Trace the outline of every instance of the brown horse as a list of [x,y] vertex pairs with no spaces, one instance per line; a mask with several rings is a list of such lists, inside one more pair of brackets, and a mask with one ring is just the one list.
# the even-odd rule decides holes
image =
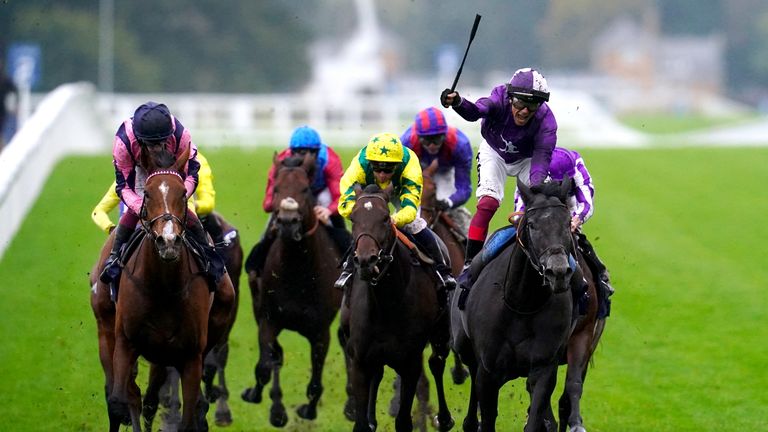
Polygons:
[[[110,297],[109,287],[100,281],[98,276],[101,272],[103,264],[110,252],[114,236],[110,235],[105,242],[98,259],[89,275],[89,283],[92,288],[91,297],[91,306],[96,319],[99,338],[99,350],[101,363],[106,377],[112,377],[112,355],[114,351],[114,338],[115,304]],[[203,380],[206,386],[206,395],[211,402],[216,401],[217,405],[215,419],[216,425],[225,426],[232,423],[231,413],[227,401],[228,392],[224,372],[228,355],[228,334],[232,327],[231,324],[221,343],[212,349],[205,358]],[[236,300],[239,296],[239,276],[241,272],[243,253],[239,237],[235,228],[217,213],[213,215],[218,218],[224,232],[229,235],[229,244],[217,249],[225,259],[227,271],[233,284]],[[177,423],[176,417],[180,418],[178,392],[178,373],[169,369],[168,373],[176,377],[169,381],[169,387],[165,389],[164,406],[169,409],[169,423]],[[110,407],[109,417],[116,423],[130,424],[130,418],[126,406],[122,411],[120,407]],[[111,394],[111,388],[106,388],[106,398]],[[212,384],[215,377],[219,378],[218,385]],[[236,317],[233,315],[232,325]],[[112,409],[118,410],[113,414]]]
[[411,409],[418,381],[422,371],[423,351],[429,342],[433,349],[428,363],[436,385],[439,408],[436,423],[441,431],[450,430],[454,423],[446,403],[442,379],[446,357],[449,351],[449,326],[447,310],[441,308],[437,296],[437,282],[430,271],[421,265],[413,265],[411,251],[398,237],[397,228],[392,224],[388,206],[392,188],[382,191],[377,185],[368,185],[365,191],[357,190],[355,206],[351,214],[354,242],[354,279],[342,305],[340,334],[348,370],[348,400],[344,411],[349,417],[354,410],[354,432],[376,430],[376,397],[385,366],[390,366],[401,377],[400,394],[400,408],[395,421],[396,431],[412,431]]
[[186,195],[181,173],[187,156],[183,154],[169,170],[151,169],[145,185],[145,194],[141,219],[145,234],[132,257],[127,261],[120,279],[120,295],[111,315],[105,285],[95,284],[91,301],[99,326],[100,356],[105,373],[110,430],[119,430],[119,423],[129,419],[135,431],[140,430],[139,415],[141,400],[139,388],[135,383],[136,361],[140,355],[151,361],[150,378],[144,405],[145,426],[148,430],[157,408],[158,392],[166,374],[165,366],[172,366],[181,372],[184,401],[181,430],[195,430],[199,426],[194,417],[199,400],[203,356],[220,341],[231,325],[235,303],[232,283],[226,274],[218,285],[215,295],[211,295],[208,284],[185,241]]
[[249,283],[252,294],[254,315],[257,323],[260,354],[255,370],[255,386],[243,391],[242,397],[246,402],[261,403],[264,388],[274,376],[271,392],[270,423],[278,428],[284,426],[288,419],[282,400],[279,375],[283,362],[283,350],[277,339],[283,328],[297,332],[308,340],[311,346],[312,372],[306,392],[309,402],[298,408],[297,413],[302,419],[316,419],[317,406],[323,392],[322,373],[330,342],[330,327],[339,308],[342,293],[332,287],[339,274],[338,266],[340,253],[326,229],[322,227],[314,212],[315,201],[310,188],[315,166],[313,157],[302,158],[288,158],[279,163],[275,158],[276,172],[273,195],[277,208],[274,216],[274,226],[278,233],[270,249],[261,278],[253,271],[249,271]]
[[583,314],[578,317],[573,330],[569,339],[565,355],[561,360],[561,364],[567,364],[564,390],[559,400],[559,432],[586,432],[580,412],[580,402],[589,363],[600,339],[605,326],[605,317],[598,318],[598,302],[597,285],[594,276],[582,255],[579,251],[578,256],[579,266],[588,284],[588,300]]

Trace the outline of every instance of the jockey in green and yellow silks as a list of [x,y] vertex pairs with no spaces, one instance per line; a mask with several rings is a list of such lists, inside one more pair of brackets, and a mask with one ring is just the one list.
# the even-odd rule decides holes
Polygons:
[[[423,181],[421,167],[417,156],[412,150],[404,146],[396,135],[389,133],[382,133],[373,136],[365,147],[358,152],[340,180],[339,214],[346,218],[350,216],[355,204],[355,185],[366,186],[374,183],[382,189],[393,186],[392,203],[397,211],[392,216],[393,223],[401,230],[412,235],[415,240],[435,261],[438,275],[448,289],[455,288],[455,281],[451,275],[449,262],[443,255],[434,233],[428,228],[425,220],[420,217],[420,206]],[[344,266],[344,270],[335,285],[341,289],[352,274],[352,266],[348,259]]]

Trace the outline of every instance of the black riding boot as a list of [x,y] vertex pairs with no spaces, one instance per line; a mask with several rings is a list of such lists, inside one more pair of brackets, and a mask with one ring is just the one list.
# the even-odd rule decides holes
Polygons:
[[110,253],[108,257],[105,261],[104,268],[99,278],[103,283],[108,284],[113,281],[117,280],[120,274],[121,270],[119,263],[119,257],[122,246],[129,240],[134,231],[135,230],[122,225],[118,224],[115,230],[114,242]]
[[613,286],[611,286],[608,272],[605,266],[599,258],[594,250],[594,248],[583,233],[577,233],[578,245],[583,255],[596,274],[598,283],[602,285],[603,290],[606,294],[606,297],[611,296],[614,292]]
[[207,215],[199,217],[202,224],[205,229],[212,238],[215,246],[228,246],[228,242],[226,245],[223,236],[223,231],[218,219],[213,213]]
[[223,258],[209,242],[208,236],[202,224],[198,222],[187,226],[187,231],[195,242],[201,247],[205,260],[204,269],[212,292],[215,291],[221,278],[225,272],[225,264]]
[[258,277],[262,275],[268,253],[276,238],[276,232],[268,227],[261,240],[254,246],[246,260],[245,264],[246,272],[254,271]]
[[465,253],[465,269],[471,263],[474,258],[482,249],[484,245],[483,241],[468,239],[466,248]]
[[428,228],[426,228],[413,235],[418,244],[423,247],[435,262],[435,269],[442,282],[442,285],[448,290],[453,290],[456,286],[456,281],[452,275],[446,259],[439,245],[435,234]]

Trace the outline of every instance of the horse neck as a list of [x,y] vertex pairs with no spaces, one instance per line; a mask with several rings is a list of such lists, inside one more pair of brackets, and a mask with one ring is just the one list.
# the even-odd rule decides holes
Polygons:
[[[141,261],[142,266],[146,274],[147,285],[165,287],[168,289],[161,291],[165,294],[169,294],[181,292],[188,285],[187,281],[196,271],[194,260],[189,253],[187,246],[183,245],[178,261],[168,262],[161,259],[157,251],[153,245],[149,237],[145,237],[136,255],[136,259]],[[159,293],[155,290],[149,290],[153,293]]]
[[402,307],[407,294],[406,290],[410,288],[411,283],[411,279],[414,275],[410,263],[410,253],[406,246],[398,242],[393,251],[393,259],[376,285],[372,285],[368,282],[361,281],[362,283],[358,286],[359,293],[355,294],[361,302],[365,303],[368,310],[373,311],[383,309],[388,313],[399,310]]

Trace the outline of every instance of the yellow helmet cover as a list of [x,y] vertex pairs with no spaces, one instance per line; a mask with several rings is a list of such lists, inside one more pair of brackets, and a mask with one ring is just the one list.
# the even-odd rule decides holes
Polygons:
[[398,163],[403,161],[404,155],[404,148],[399,138],[395,135],[391,133],[380,133],[371,138],[366,147],[365,156],[368,161],[385,162],[391,162]]

